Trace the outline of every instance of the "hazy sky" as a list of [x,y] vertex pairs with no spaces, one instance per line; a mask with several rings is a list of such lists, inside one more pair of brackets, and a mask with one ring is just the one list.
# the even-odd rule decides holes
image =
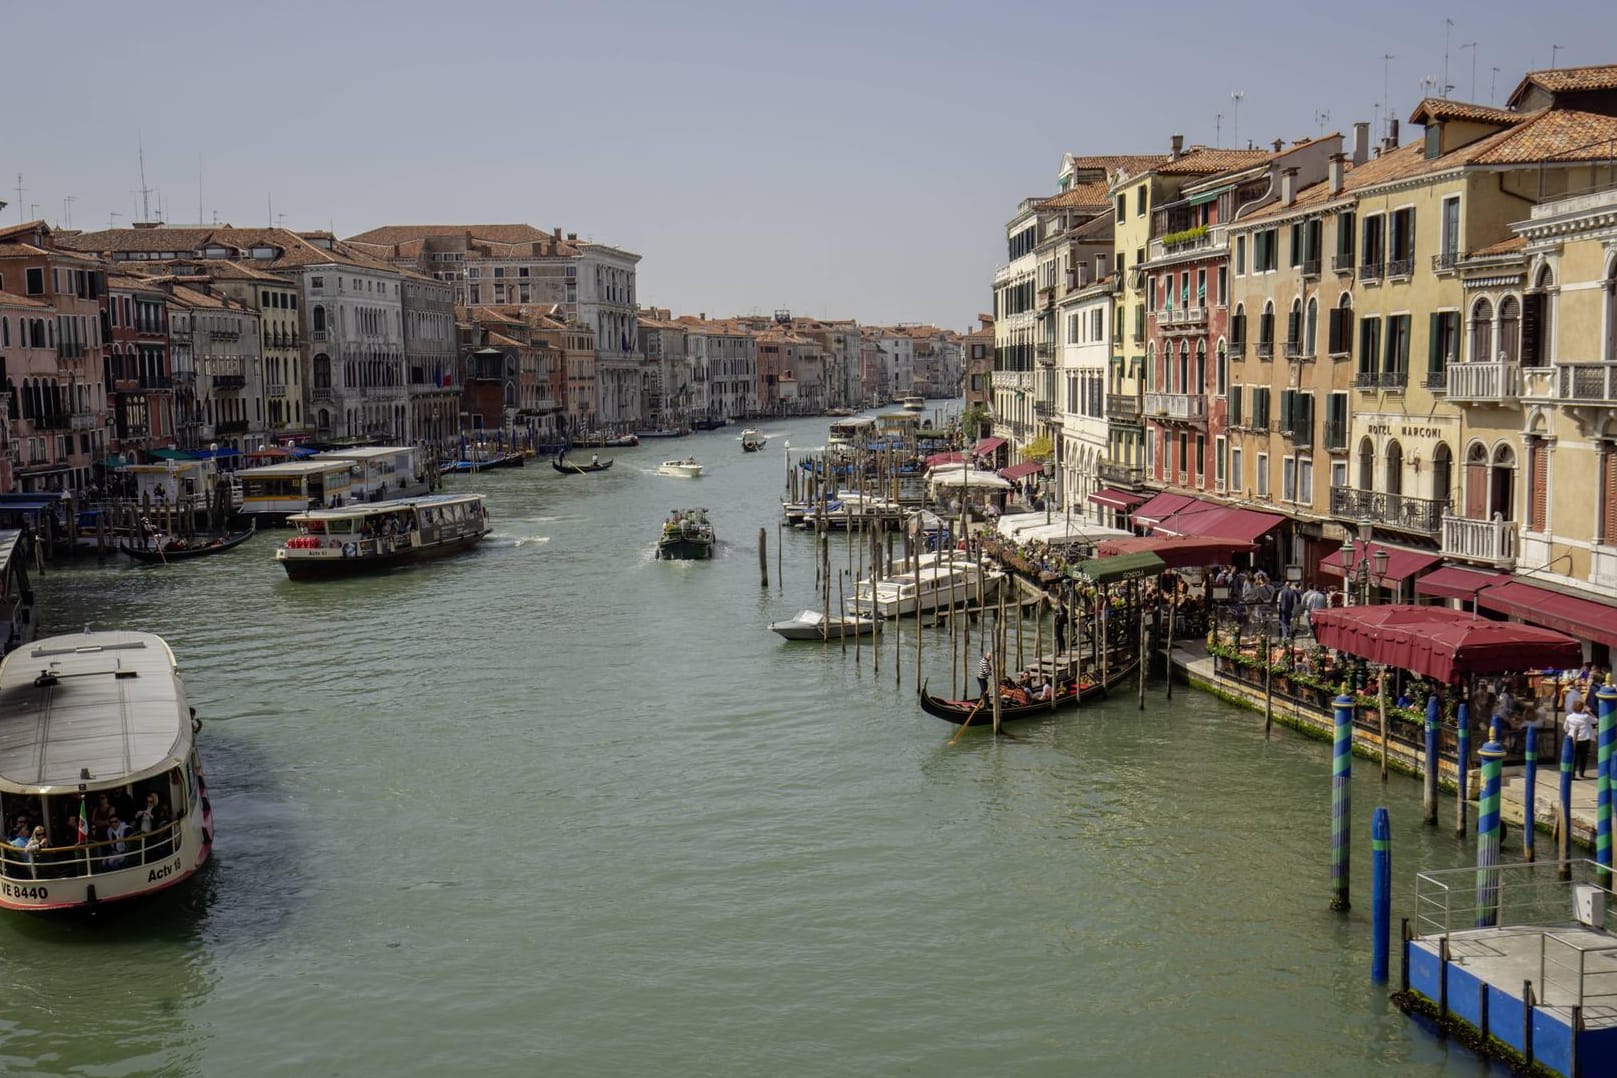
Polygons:
[[1525,70],[1557,66],[1617,62],[1617,19],[1608,3],[1244,3],[824,3],[712,2],[546,3],[304,0],[0,5],[10,97],[0,116],[0,223],[35,216],[92,229],[139,215],[137,141],[144,139],[146,181],[170,223],[195,222],[201,216],[244,226],[277,223],[350,235],[384,223],[531,222],[640,252],[640,301],[691,314],[774,310],[875,321],[927,321],[963,329],[990,303],[989,278],[1003,256],[1003,225],[1023,196],[1051,194],[1061,153],[1162,152],[1175,132],[1212,144],[1221,112],[1223,144],[1234,145],[1238,90],[1240,142],[1300,138],[1376,117],[1390,52],[1389,101],[1401,120],[1443,72],[1446,31],[1452,97],[1502,104]]

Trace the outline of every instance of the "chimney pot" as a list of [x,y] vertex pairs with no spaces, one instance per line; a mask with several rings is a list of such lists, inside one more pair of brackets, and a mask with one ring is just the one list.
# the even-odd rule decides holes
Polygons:
[[553,239],[560,240],[562,236],[562,229],[558,227],[553,228]]
[[1351,153],[1351,159],[1354,165],[1364,164],[1368,159],[1370,146],[1369,135],[1369,122],[1360,121],[1353,124],[1353,139]]
[[1276,152],[1281,151],[1284,147],[1284,140],[1277,138],[1272,142],[1272,149]]
[[1329,186],[1330,193],[1334,196],[1342,192],[1344,184],[1346,155],[1339,152],[1331,155],[1328,168]]
[[1297,177],[1299,170],[1295,167],[1289,167],[1281,170],[1281,200],[1283,205],[1290,206],[1295,203]]
[[1177,159],[1183,154],[1184,140],[1183,134],[1175,134],[1171,136],[1171,159]]

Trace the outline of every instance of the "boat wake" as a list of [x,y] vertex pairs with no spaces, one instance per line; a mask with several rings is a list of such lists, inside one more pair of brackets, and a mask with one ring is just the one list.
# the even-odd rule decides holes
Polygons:
[[[524,546],[537,545],[542,545],[550,542],[551,538],[547,536],[527,536],[525,537],[515,537],[511,545],[515,548],[520,548]],[[493,538],[502,538],[500,537],[490,537]]]

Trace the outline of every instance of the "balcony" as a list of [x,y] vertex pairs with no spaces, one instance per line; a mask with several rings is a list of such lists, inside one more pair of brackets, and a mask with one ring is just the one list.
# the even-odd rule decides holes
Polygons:
[[1393,370],[1391,371],[1358,371],[1355,377],[1355,388],[1364,391],[1401,391],[1407,386],[1408,372],[1404,370]]
[[1167,393],[1146,393],[1144,402],[1146,413],[1161,418],[1182,421],[1204,421],[1206,417],[1206,396],[1201,394]]
[[330,339],[329,330],[316,329],[310,331],[309,335],[310,341],[324,343]]
[[85,357],[85,345],[81,342],[58,342],[56,350],[60,359],[80,359]]
[[1414,260],[1410,258],[1392,260],[1387,263],[1386,277],[1390,280],[1399,279],[1409,279],[1412,275]]
[[245,388],[245,376],[234,374],[218,374],[212,376],[211,383],[214,390],[239,390]]
[[1444,556],[1482,563],[1498,568],[1507,570],[1514,567],[1518,548],[1518,522],[1502,520],[1497,513],[1492,520],[1479,520],[1446,515],[1442,517],[1441,549]]
[[1285,341],[1284,346],[1284,356],[1289,360],[1302,360],[1314,358],[1312,351],[1305,352],[1303,342],[1297,341]]
[[1033,408],[1035,416],[1042,419],[1047,419],[1053,417],[1055,413],[1054,403],[1046,400],[1038,400],[1034,402]]
[[1456,251],[1448,251],[1437,254],[1432,257],[1432,266],[1434,273],[1449,273],[1453,272],[1461,255]]
[[1617,406],[1617,364],[1595,363],[1567,363],[1554,365],[1553,395],[1561,401],[1599,403]]
[[1107,393],[1105,401],[1106,414],[1110,418],[1138,420],[1140,412],[1140,399],[1137,395],[1129,394]]
[[334,398],[332,387],[313,387],[310,392],[310,400],[316,402],[331,402]]
[[1306,448],[1314,445],[1314,433],[1311,426],[1306,426],[1294,429],[1289,426],[1285,419],[1272,420],[1269,426],[1270,430],[1281,435],[1298,447]]
[[1380,281],[1385,275],[1385,264],[1379,261],[1362,263],[1358,268],[1358,280],[1363,281]]
[[248,430],[249,424],[246,419],[230,420],[221,421],[216,424],[216,431],[221,436],[245,434]]
[[1333,517],[1356,522],[1368,518],[1381,527],[1433,536],[1440,533],[1447,502],[1399,494],[1362,490],[1350,487],[1331,486],[1331,513]]
[[1159,327],[1167,329],[1188,328],[1205,325],[1208,318],[1208,309],[1200,306],[1186,306],[1182,307],[1166,309],[1157,313],[1156,319]]
[[270,397],[283,398],[286,396],[286,385],[281,383],[270,383],[266,385],[266,395]]
[[1034,347],[1036,359],[1043,365],[1048,366],[1052,366],[1054,362],[1053,351],[1053,344],[1048,341],[1042,341],[1036,343]]
[[75,413],[70,416],[70,429],[84,431],[95,429],[99,426],[98,417],[92,413]]
[[213,340],[226,341],[236,341],[240,339],[240,334],[239,330],[229,329],[215,329],[210,331],[210,336]]
[[1246,342],[1243,340],[1232,340],[1228,346],[1228,354],[1231,359],[1244,359],[1246,351]]
[[1056,299],[1056,290],[1054,286],[1047,286],[1037,290],[1036,297],[1036,305],[1042,310],[1054,310]]
[[1301,267],[1301,273],[1304,278],[1318,278],[1321,273],[1321,260],[1317,258],[1303,260]]
[[1096,463],[1096,473],[1103,482],[1111,484],[1138,485],[1144,481],[1145,471],[1143,466],[1124,464],[1103,460]]
[[1259,341],[1255,346],[1255,354],[1260,359],[1268,359],[1272,358],[1274,351],[1274,343],[1271,341]]
[[173,388],[173,379],[167,375],[147,375],[140,379],[141,388],[162,390]]
[[1353,253],[1339,253],[1333,256],[1332,263],[1333,271],[1338,274],[1352,275],[1355,269],[1355,258]]
[[1324,425],[1325,450],[1330,451],[1346,451],[1348,444],[1348,425],[1346,421],[1338,420],[1327,420]]

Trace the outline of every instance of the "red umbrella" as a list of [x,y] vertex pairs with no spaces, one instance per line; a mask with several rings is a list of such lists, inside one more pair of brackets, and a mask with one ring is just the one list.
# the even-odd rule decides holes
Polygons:
[[1576,666],[1582,659],[1582,646],[1576,639],[1556,631],[1518,623],[1493,621],[1446,608],[1396,604],[1315,611],[1313,621],[1315,637],[1321,645],[1452,684],[1466,675]]

